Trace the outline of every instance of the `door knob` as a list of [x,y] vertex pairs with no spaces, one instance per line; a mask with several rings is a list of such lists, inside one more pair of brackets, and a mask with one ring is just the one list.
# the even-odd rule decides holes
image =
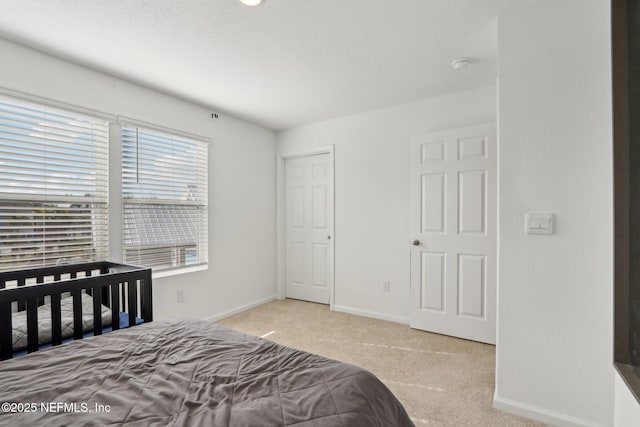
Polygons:
[[414,246],[418,246],[420,245],[420,241],[417,239],[412,242],[412,243]]

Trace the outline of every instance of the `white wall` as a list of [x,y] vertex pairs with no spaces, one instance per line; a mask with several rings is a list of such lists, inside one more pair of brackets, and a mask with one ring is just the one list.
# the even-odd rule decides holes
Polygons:
[[[322,122],[281,132],[277,136],[279,153],[289,153],[315,146],[335,144],[335,309],[408,323],[409,303],[409,258],[411,237],[409,233],[409,143],[412,136],[435,130],[496,120],[496,94],[493,86]],[[383,280],[391,280],[390,293],[382,293]]]
[[[559,424],[610,426],[613,420],[612,314],[613,275],[612,161],[610,15],[609,2],[604,0],[545,0],[499,19],[499,62],[500,208],[497,372],[496,407]],[[524,213],[531,210],[555,212],[557,216],[557,234],[550,236],[524,235]]]
[[640,406],[620,375],[616,371],[615,378],[615,397],[614,420],[614,427],[636,427],[640,422]]
[[[199,317],[216,316],[275,296],[275,134],[271,131],[231,117],[212,118],[209,110],[83,67],[78,66],[0,39],[0,86],[6,88],[109,113],[122,115],[151,123],[208,137],[213,140],[209,163],[209,270],[162,278],[154,280],[154,311],[157,319],[180,315]],[[176,292],[179,288],[185,290],[185,303],[176,304]]]

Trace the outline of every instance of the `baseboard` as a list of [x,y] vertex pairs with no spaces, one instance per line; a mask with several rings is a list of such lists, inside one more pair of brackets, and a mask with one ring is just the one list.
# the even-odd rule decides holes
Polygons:
[[560,427],[603,427],[598,424],[562,413],[557,412],[513,400],[501,398],[494,394],[493,407],[498,410],[537,421],[547,424]]
[[273,301],[277,299],[276,295],[274,295],[238,307],[225,311],[221,313],[206,317],[203,319],[214,322],[234,315],[253,308]]
[[404,324],[409,324],[409,319],[404,317],[390,315],[379,313],[363,310],[353,308],[344,306],[334,305],[333,310],[335,311],[366,317],[378,319]]

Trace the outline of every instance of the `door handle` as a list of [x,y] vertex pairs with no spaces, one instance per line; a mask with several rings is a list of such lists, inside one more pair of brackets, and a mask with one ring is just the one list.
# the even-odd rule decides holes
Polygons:
[[416,239],[411,243],[415,246],[419,246],[420,245],[420,241],[417,239]]

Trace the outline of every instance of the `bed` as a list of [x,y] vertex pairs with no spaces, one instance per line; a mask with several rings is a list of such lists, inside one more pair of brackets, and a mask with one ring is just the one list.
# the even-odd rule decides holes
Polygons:
[[[353,427],[414,426],[404,408],[386,386],[370,372],[354,366],[283,346],[268,340],[243,334],[203,320],[182,319],[173,321],[153,321],[78,340],[0,362],[0,425],[50,425],[212,426],[286,426],[309,427],[332,426]],[[93,321],[101,323],[101,313],[96,309]]]

